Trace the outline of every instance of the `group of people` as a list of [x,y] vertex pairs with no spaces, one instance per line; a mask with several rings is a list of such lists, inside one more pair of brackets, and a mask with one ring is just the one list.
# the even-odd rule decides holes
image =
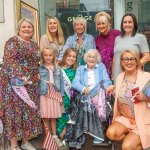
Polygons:
[[[136,18],[134,14],[130,13],[124,15],[121,22],[121,31],[111,29],[111,16],[105,12],[98,12],[95,17],[95,22],[98,35],[94,38],[93,36],[86,33],[87,25],[87,21],[82,17],[76,17],[73,21],[74,35],[68,37],[65,43],[62,29],[59,20],[55,17],[51,17],[47,20],[46,29],[46,34],[41,36],[40,47],[32,39],[34,32],[34,27],[31,21],[27,19],[22,19],[18,24],[17,35],[11,38],[6,42],[4,50],[4,62],[0,71],[0,110],[2,114],[1,118],[4,126],[4,135],[10,142],[10,150],[19,150],[18,141],[21,140],[21,148],[28,150],[35,150],[34,146],[28,141],[42,133],[41,119],[52,135],[53,139],[58,146],[63,147],[68,142],[69,147],[79,149],[86,142],[85,134],[90,134],[93,138],[93,144],[99,144],[105,142],[107,136],[110,140],[123,141],[122,146],[122,150],[130,150],[145,149],[150,147],[150,118],[150,109],[147,104],[150,102],[150,97],[145,96],[141,91],[137,92],[134,96],[140,101],[136,104],[132,99],[132,89],[136,87],[142,88],[145,83],[150,79],[150,74],[143,71],[144,64],[150,61],[150,54],[148,45],[145,36],[137,32],[138,27]],[[115,95],[114,109],[112,122],[106,131],[104,126],[107,119],[107,105],[106,100],[109,100],[111,94]],[[21,91],[22,87],[26,93],[26,99],[21,97],[16,91],[16,87]]]

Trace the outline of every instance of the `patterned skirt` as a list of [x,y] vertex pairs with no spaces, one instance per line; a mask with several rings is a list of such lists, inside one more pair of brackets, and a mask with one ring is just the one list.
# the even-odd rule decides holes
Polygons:
[[2,103],[4,104],[2,120],[4,125],[4,135],[8,138],[6,139],[10,140],[14,137],[15,137],[19,140],[23,139],[21,138],[30,139],[42,133],[42,129],[40,115],[39,103],[39,99],[37,91],[37,85],[30,85],[26,86],[26,89],[32,101],[34,101],[34,102],[37,107],[37,109],[36,110],[32,108],[22,100],[20,98],[13,90],[10,84],[5,84],[2,89],[1,93]]

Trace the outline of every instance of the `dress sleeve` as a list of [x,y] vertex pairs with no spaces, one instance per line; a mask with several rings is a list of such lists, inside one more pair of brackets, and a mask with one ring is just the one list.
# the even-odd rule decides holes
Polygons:
[[47,48],[48,46],[48,39],[47,35],[43,35],[40,40],[40,52],[43,48]]
[[69,39],[67,39],[65,44],[61,52],[60,52],[58,60],[60,60],[61,61],[65,52],[68,48],[71,48],[71,43],[70,45],[71,41],[70,37],[67,38]]
[[102,69],[102,73],[104,84],[104,86],[105,90],[108,86],[112,85],[112,81],[110,79],[106,69],[105,65],[101,63]]
[[72,87],[78,91],[82,93],[82,91],[85,86],[81,84],[81,67],[83,66],[79,67],[78,66],[75,77],[72,83]]
[[4,50],[4,60],[3,67],[5,75],[9,76],[9,78],[14,77],[12,76],[16,76],[20,77],[23,76],[22,72],[22,68],[20,64],[19,63],[19,56],[17,56],[17,51],[18,51],[20,46],[19,45],[19,44],[16,39],[11,38],[11,39],[6,42]]
[[146,37],[144,37],[146,36],[141,34],[140,41],[139,45],[141,53],[148,52],[149,52],[149,49]]

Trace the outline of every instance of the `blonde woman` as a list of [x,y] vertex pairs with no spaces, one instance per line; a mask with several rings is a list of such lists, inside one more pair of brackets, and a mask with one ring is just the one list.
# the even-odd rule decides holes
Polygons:
[[55,17],[51,17],[47,20],[46,29],[46,34],[45,34],[41,37],[40,44],[40,50],[44,49],[42,48],[48,48],[46,47],[52,48],[54,49],[56,58],[57,61],[61,61],[61,60],[63,56],[62,49],[63,49],[64,41],[64,37],[63,33],[59,20]]
[[[28,141],[30,139],[42,133],[41,122],[40,117],[39,106],[38,89],[37,85],[38,79],[38,65],[40,58],[39,53],[38,55],[39,48],[37,43],[33,42],[32,37],[34,33],[34,27],[31,21],[27,19],[23,19],[19,21],[17,31],[17,35],[12,37],[6,42],[4,50],[4,61],[0,75],[1,82],[0,83],[0,100],[3,107],[3,114],[2,119],[4,123],[4,129],[5,135],[10,142],[10,150],[20,150],[18,144],[18,140],[22,140],[21,149],[36,150]],[[19,97],[15,92],[12,85],[20,85],[24,87],[28,93],[30,98],[35,104],[38,108],[36,110],[28,105],[24,99]],[[30,81],[30,85],[28,81]]]
[[63,51],[63,52],[67,51],[65,50],[71,47],[74,48],[78,51],[78,61],[79,65],[84,65],[85,63],[83,57],[86,51],[90,50],[88,49],[93,49],[95,48],[95,44],[93,36],[86,33],[87,25],[87,20],[82,17],[76,17],[73,21],[74,35],[68,37],[68,38],[64,46]]
[[96,14],[95,18],[96,28],[100,35],[96,36],[95,41],[96,47],[101,55],[102,59],[102,61],[105,65],[108,73],[111,78],[112,70],[113,60],[114,50],[114,46],[115,38],[122,33],[118,30],[115,30],[111,29],[111,18],[109,14],[105,12],[100,12]]
[[148,102],[150,102],[150,99],[147,97],[141,92],[136,93],[135,95],[138,100],[132,100],[133,95],[132,93],[133,89],[137,88],[141,89],[147,82],[150,78],[150,73],[142,71],[141,70],[140,55],[136,52],[133,50],[126,50],[121,54],[120,59],[120,64],[123,71],[123,72],[118,75],[116,81],[116,91],[114,107],[114,111],[112,124],[110,126],[107,131],[107,136],[112,140],[119,141],[123,141],[122,146],[122,150],[138,150],[147,149],[150,145],[149,138],[150,140],[150,123],[149,125],[150,119],[150,108],[148,108]]

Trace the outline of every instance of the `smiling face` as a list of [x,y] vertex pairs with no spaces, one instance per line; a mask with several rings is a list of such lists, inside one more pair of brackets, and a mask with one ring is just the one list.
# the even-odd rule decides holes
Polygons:
[[44,64],[47,66],[52,64],[54,60],[54,54],[52,50],[48,49],[44,49],[42,55]]
[[135,59],[134,55],[130,54],[132,53],[127,52],[126,51],[122,57],[121,64],[124,69],[125,72],[130,72],[130,73],[135,71],[136,69],[137,71],[137,64],[138,66],[136,58]]
[[83,23],[79,22],[76,22],[74,26],[74,29],[76,33],[80,35],[84,33],[85,31],[85,25],[84,27]]
[[66,58],[65,65],[67,68],[68,68],[74,65],[76,61],[77,57],[77,53],[73,51],[71,51]]
[[25,21],[24,20],[20,26],[19,33],[20,38],[25,39],[23,40],[29,41],[31,38],[33,34],[33,28],[31,24]]
[[134,25],[133,18],[130,16],[125,16],[123,20],[123,28],[125,32],[125,35],[132,35],[132,33],[134,29]]
[[86,60],[87,66],[89,69],[93,69],[97,63],[97,55],[94,53],[89,53],[87,56]]
[[48,27],[48,28],[51,33],[57,33],[58,29],[58,27],[56,19],[52,18],[50,20],[49,18]]
[[107,35],[110,29],[110,24],[106,17],[104,16],[102,16],[98,18],[96,22],[96,27],[100,34],[105,35]]

